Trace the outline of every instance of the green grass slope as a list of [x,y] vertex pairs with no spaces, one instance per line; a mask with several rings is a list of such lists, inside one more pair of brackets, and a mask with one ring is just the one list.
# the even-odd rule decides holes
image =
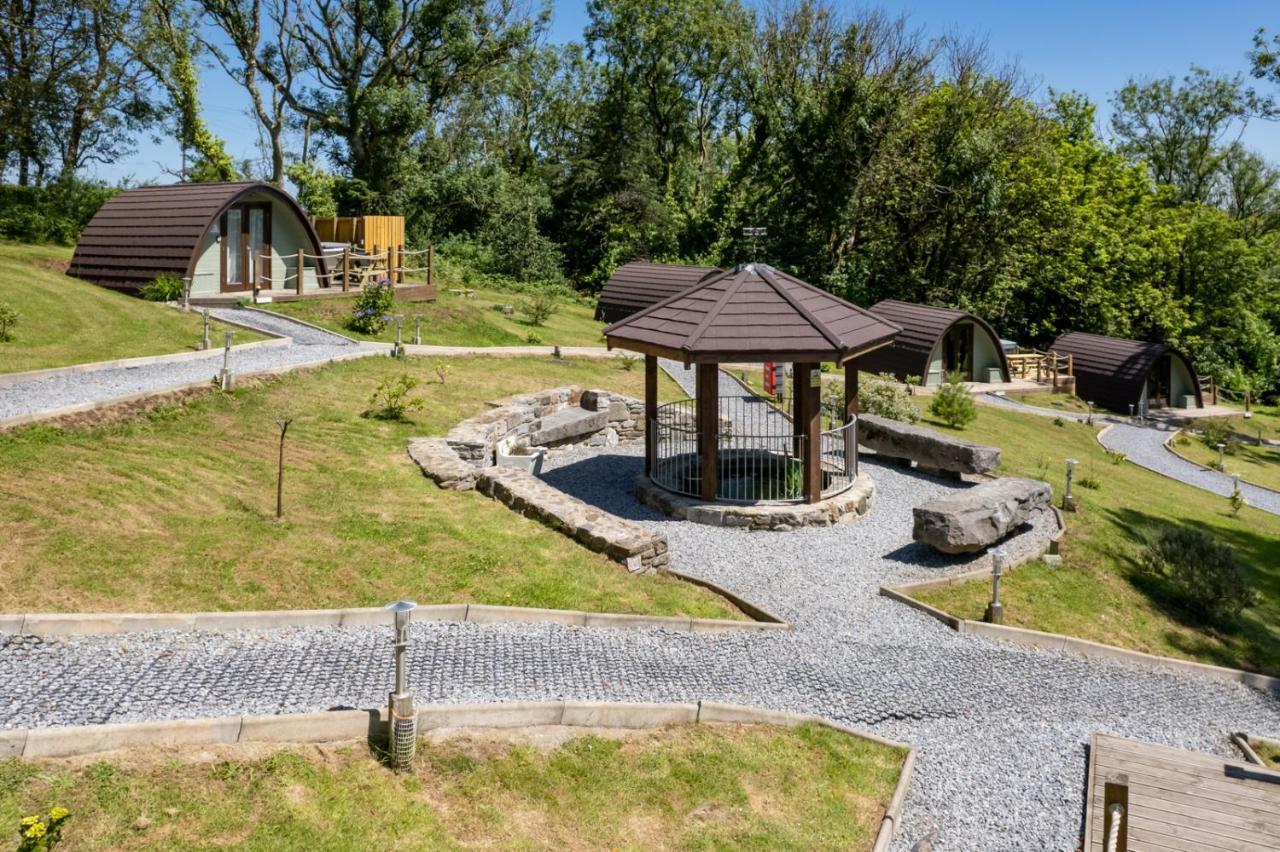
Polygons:
[[[202,321],[197,313],[184,314],[167,307],[105,289],[64,274],[73,251],[63,247],[0,243],[0,303],[9,305],[21,315],[11,342],[0,342],[0,374],[71,365],[80,363],[194,350],[201,339]],[[261,335],[237,329],[236,342],[261,339]]]

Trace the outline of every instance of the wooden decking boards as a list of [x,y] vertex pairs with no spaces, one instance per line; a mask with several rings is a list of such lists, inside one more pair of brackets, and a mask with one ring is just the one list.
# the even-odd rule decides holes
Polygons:
[[1104,852],[1106,817],[1106,786],[1127,793],[1126,829],[1127,843],[1122,849],[1158,852],[1240,852],[1258,850],[1280,850],[1280,773],[1243,761],[1095,733],[1091,744],[1084,844],[1084,852]]

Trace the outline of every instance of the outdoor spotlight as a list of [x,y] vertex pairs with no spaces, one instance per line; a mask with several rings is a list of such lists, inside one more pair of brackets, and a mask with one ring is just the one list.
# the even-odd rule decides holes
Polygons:
[[413,612],[418,605],[413,601],[401,600],[387,605],[386,609],[393,614],[395,667],[395,678],[394,689],[389,696],[388,716],[390,761],[393,769],[399,772],[409,768],[415,756],[417,733],[417,718],[412,696],[407,687],[406,660],[409,642],[409,628]]
[[1063,509],[1066,511],[1075,511],[1075,502],[1072,493],[1072,487],[1074,472],[1074,468],[1078,463],[1076,459],[1069,457],[1066,461],[1066,478],[1063,499]]
[[1088,408],[1088,412],[1087,423],[1092,426],[1093,422],[1094,403],[1091,401],[1085,401]]

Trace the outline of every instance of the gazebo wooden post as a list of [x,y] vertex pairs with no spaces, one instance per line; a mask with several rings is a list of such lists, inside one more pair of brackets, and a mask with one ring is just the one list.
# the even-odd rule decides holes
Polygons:
[[858,414],[859,406],[858,398],[859,388],[859,374],[856,358],[845,362],[844,367],[844,418],[845,424]]
[[798,406],[801,416],[795,423],[796,432],[803,430],[803,496],[806,503],[815,503],[821,499],[822,484],[821,463],[821,385],[813,386],[810,379],[814,371],[820,371],[820,364],[814,363],[794,364],[796,396],[804,401]]
[[696,367],[696,408],[700,466],[701,498],[707,501],[716,501],[718,493],[718,437],[719,427],[718,394],[719,386],[718,367],[717,363],[699,363]]
[[804,365],[797,363],[792,363],[791,367],[792,389],[792,430],[793,436],[792,457],[799,459],[803,454],[803,425],[806,421],[804,406],[805,396],[802,392],[802,381],[801,376]]
[[646,476],[651,475],[657,448],[657,430],[656,425],[658,400],[658,363],[656,355],[646,354],[644,358],[645,414],[644,430],[645,434],[645,453],[644,472]]

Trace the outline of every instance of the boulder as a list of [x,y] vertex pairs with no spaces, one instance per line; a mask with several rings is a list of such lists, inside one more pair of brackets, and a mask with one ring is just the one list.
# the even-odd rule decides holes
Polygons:
[[913,539],[928,544],[938,551],[950,554],[974,552],[1000,541],[1030,519],[1033,513],[1049,509],[1053,491],[1047,482],[1018,478],[1000,478],[933,500],[914,508]]
[[920,466],[955,474],[978,474],[992,472],[1000,466],[1001,449],[971,442],[931,429],[874,415],[864,414],[858,417],[857,438],[860,445],[886,457],[915,461]]
[[608,424],[608,411],[590,411],[572,407],[562,409],[541,418],[530,438],[531,443],[540,446],[550,446],[590,436],[606,428]]

